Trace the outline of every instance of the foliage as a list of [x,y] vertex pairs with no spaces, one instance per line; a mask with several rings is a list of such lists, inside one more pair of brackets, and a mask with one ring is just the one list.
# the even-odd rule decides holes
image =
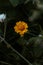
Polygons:
[[[43,65],[43,0],[0,0],[0,65]],[[18,22],[22,21],[20,22],[24,21],[22,22],[25,22],[20,25],[18,25]],[[23,34],[23,36],[21,36],[21,31]],[[14,29],[15,25],[17,28],[16,27],[14,31]],[[24,30],[27,28],[28,31]],[[27,24],[28,27],[26,27]],[[16,29],[16,33],[15,31]],[[27,33],[24,33],[25,32]]]

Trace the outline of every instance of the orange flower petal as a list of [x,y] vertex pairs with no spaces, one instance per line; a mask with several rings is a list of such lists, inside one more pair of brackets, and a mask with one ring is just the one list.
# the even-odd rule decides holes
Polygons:
[[27,23],[26,23],[23,21],[19,21],[19,23],[18,21],[14,27],[15,32],[20,34],[22,37],[24,34],[25,33],[29,30],[27,29],[28,27]]

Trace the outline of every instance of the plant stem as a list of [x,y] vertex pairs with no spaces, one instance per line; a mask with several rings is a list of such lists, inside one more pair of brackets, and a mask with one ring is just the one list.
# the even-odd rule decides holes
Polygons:
[[3,39],[0,35],[0,37],[4,42],[8,47],[9,45],[9,48],[11,48],[13,52],[14,52],[19,56],[30,65],[32,65],[28,60],[17,51],[5,40],[4,41],[4,37]]

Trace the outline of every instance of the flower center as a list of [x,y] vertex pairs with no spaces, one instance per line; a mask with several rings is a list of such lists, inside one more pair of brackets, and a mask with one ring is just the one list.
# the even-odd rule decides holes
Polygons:
[[25,26],[23,25],[19,25],[19,28],[18,26],[19,30],[23,31],[25,28]]

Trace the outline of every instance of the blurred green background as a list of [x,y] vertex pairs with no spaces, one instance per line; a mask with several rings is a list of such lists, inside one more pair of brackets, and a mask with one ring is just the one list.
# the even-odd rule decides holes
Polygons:
[[[0,14],[4,13],[5,15],[6,13],[6,19],[3,21],[1,22],[0,20],[0,65],[43,65],[43,0],[0,0]],[[15,32],[14,29],[13,29],[16,23],[17,22],[19,21],[23,21],[27,23],[29,27],[28,30],[30,31],[23,35],[25,36],[21,37],[20,36],[20,35]]]

